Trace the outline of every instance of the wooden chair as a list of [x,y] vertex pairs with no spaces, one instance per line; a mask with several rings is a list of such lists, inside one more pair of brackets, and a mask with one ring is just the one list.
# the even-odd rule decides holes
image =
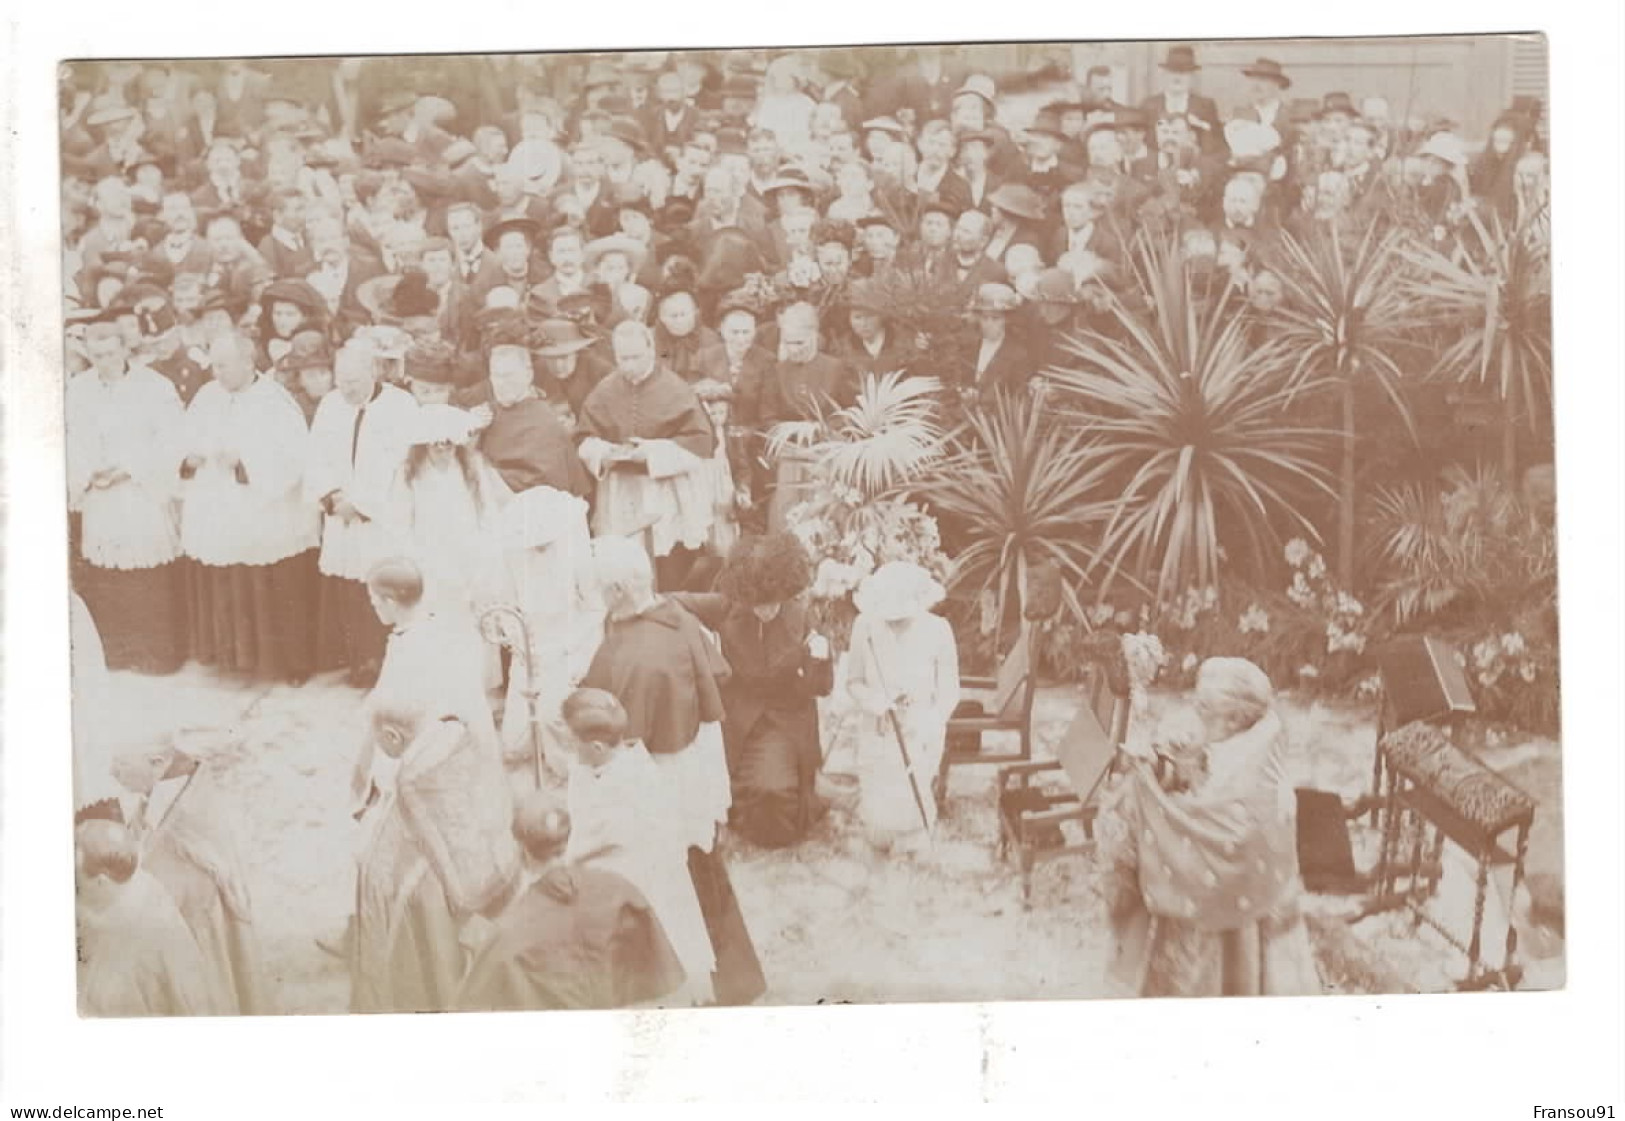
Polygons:
[[[1036,694],[1036,673],[1034,669],[1029,637],[1024,634],[1005,656],[994,678],[968,677],[960,679],[962,689],[990,693],[985,700],[973,699],[962,701],[948,722],[944,755],[933,790],[940,811],[945,801],[947,776],[950,768],[957,765],[1024,762],[1032,759],[1032,716]],[[1016,732],[1019,747],[1013,751],[994,752],[986,750],[986,736],[995,732]]]
[[1021,868],[1023,907],[1030,907],[1032,871],[1037,863],[1068,855],[1093,853],[1096,797],[1119,757],[1119,750],[1127,734],[1130,710],[1129,697],[1112,692],[1103,668],[1092,665],[1086,668],[1082,707],[1056,745],[1054,761],[1027,762],[1001,768],[998,778],[999,858],[1008,859],[1013,851]]

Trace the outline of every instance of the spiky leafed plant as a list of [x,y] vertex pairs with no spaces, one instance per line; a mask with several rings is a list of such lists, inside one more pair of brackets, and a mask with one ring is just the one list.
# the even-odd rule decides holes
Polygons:
[[989,407],[968,412],[964,425],[950,437],[948,455],[910,489],[939,517],[952,523],[960,547],[954,561],[951,585],[974,596],[993,593],[994,619],[1003,624],[1009,605],[1025,602],[1029,573],[1046,562],[1059,570],[1073,610],[1082,616],[1072,588],[1084,583],[1099,546],[1101,524],[1109,517],[1110,505],[1101,501],[1107,482],[1107,467],[1090,459],[1087,434],[1077,427],[1052,424],[1040,404],[1027,394],[1011,397],[1000,392]]
[[1471,211],[1455,245],[1442,249],[1418,242],[1405,251],[1413,267],[1406,285],[1406,296],[1428,311],[1434,322],[1457,337],[1439,353],[1433,373],[1487,390],[1499,401],[1503,412],[1502,469],[1510,479],[1516,471],[1518,430],[1539,432],[1550,422],[1552,378],[1551,275],[1549,243],[1523,226],[1508,226],[1493,212],[1487,222]]
[[941,385],[936,379],[895,372],[881,375],[865,374],[854,404],[840,409],[827,401],[817,406],[813,420],[779,422],[768,433],[767,449],[770,459],[793,447],[808,457],[816,477],[857,490],[870,500],[888,494],[913,479],[942,454],[943,436],[937,417],[937,397]]
[[1439,486],[1407,485],[1377,491],[1367,525],[1370,547],[1383,574],[1374,601],[1379,610],[1388,611],[1398,627],[1429,619],[1463,619],[1483,624],[1530,623],[1548,631],[1555,626],[1556,565],[1554,525],[1508,484],[1498,471],[1480,466],[1474,469],[1452,468]]
[[1339,583],[1346,588],[1354,585],[1358,417],[1362,395],[1385,401],[1414,440],[1417,433],[1406,391],[1407,375],[1402,363],[1412,335],[1425,323],[1398,279],[1405,260],[1399,252],[1406,236],[1397,230],[1382,231],[1374,220],[1361,232],[1350,232],[1336,223],[1318,224],[1306,235],[1282,234],[1267,262],[1282,282],[1283,300],[1271,317],[1270,326],[1292,358],[1289,386],[1295,391],[1307,384],[1325,385],[1338,396],[1342,450],[1339,477],[1337,556]]
[[1099,562],[1107,569],[1098,587],[1102,595],[1123,567],[1145,575],[1161,603],[1183,587],[1218,583],[1221,547],[1239,560],[1261,565],[1278,552],[1280,523],[1319,538],[1304,498],[1318,494],[1335,498],[1323,464],[1329,432],[1286,421],[1294,393],[1316,389],[1313,379],[1293,386],[1291,352],[1277,340],[1253,343],[1236,288],[1219,284],[1206,291],[1182,262],[1177,242],[1141,237],[1133,250],[1131,272],[1147,306],[1140,312],[1114,297],[1109,325],[1077,334],[1067,346],[1074,366],[1050,373],[1057,401],[1074,413],[1092,435],[1090,458],[1116,496]]

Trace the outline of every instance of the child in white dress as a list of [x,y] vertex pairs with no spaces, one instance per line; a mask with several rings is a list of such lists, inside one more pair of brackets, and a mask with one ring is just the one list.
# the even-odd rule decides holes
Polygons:
[[861,712],[856,739],[856,768],[860,786],[859,815],[873,845],[883,851],[918,850],[929,845],[937,818],[932,786],[943,756],[948,719],[958,703],[960,690],[956,643],[949,621],[930,610],[944,598],[944,589],[923,568],[908,562],[891,562],[867,577],[854,596],[859,615],[853,626],[848,657],[847,688]]
[[686,974],[684,984],[667,1003],[679,1007],[712,1002],[716,959],[688,865],[688,843],[669,780],[640,741],[627,739],[628,715],[618,699],[601,689],[579,689],[563,702],[563,717],[570,734],[572,759],[568,774],[567,805],[572,828],[564,859],[572,863],[591,859],[595,865],[623,876],[647,898]]

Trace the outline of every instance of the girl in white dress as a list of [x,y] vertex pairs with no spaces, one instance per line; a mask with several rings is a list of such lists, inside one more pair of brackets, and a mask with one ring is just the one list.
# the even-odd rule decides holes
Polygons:
[[[484,605],[508,599],[511,588],[501,533],[501,513],[512,497],[500,476],[473,445],[477,423],[471,412],[445,405],[425,405],[419,408],[407,457],[395,482],[390,521],[398,553],[416,563],[424,579],[424,603],[431,614],[465,614],[476,621]],[[500,661],[496,646],[487,647],[486,686],[494,689],[501,680]]]
[[947,722],[960,697],[956,642],[948,621],[930,610],[944,599],[945,591],[923,568],[908,562],[891,562],[866,578],[853,597],[860,613],[853,627],[848,657],[847,689],[860,709],[855,744],[856,768],[860,785],[859,815],[873,845],[883,851],[920,849],[929,846],[937,815],[931,787],[943,757]]

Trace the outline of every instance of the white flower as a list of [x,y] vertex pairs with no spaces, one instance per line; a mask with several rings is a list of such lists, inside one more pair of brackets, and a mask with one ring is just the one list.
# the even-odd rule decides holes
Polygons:
[[1256,604],[1251,604],[1238,621],[1238,629],[1242,634],[1255,633],[1268,633],[1270,629],[1270,619],[1268,614]]
[[1307,582],[1304,573],[1300,570],[1294,574],[1293,581],[1287,592],[1289,598],[1297,607],[1308,608],[1314,605],[1314,594]]
[[1316,553],[1312,558],[1309,565],[1309,577],[1314,580],[1320,580],[1324,578],[1326,574],[1326,567],[1323,557]]
[[1302,567],[1312,554],[1312,550],[1309,544],[1302,538],[1293,538],[1285,545],[1284,556],[1289,565],[1296,569]]
[[1210,610],[1216,607],[1218,602],[1218,589],[1214,586],[1210,585],[1202,590],[1201,601],[1201,607],[1206,610]]
[[1525,649],[1525,641],[1521,633],[1513,632],[1501,636],[1501,648],[1509,656],[1516,656],[1522,654]]
[[1356,697],[1360,699],[1375,699],[1381,696],[1383,692],[1381,676],[1377,674],[1373,674],[1360,681],[1356,688]]
[[1114,610],[1110,604],[1102,603],[1095,606],[1090,612],[1089,616],[1091,624],[1097,627],[1102,627],[1112,622],[1117,613]]
[[851,565],[843,564],[835,560],[827,558],[819,563],[811,593],[815,598],[832,599],[839,598],[847,594],[861,582],[863,574]]
[[1363,614],[1363,605],[1353,596],[1345,592],[1339,592],[1337,596],[1337,610],[1342,613],[1357,616]]
[[1534,663],[1530,662],[1525,662],[1520,666],[1519,675],[1525,683],[1532,683],[1536,677],[1536,667]]
[[1485,640],[1476,644],[1473,649],[1475,665],[1481,670],[1487,667],[1498,658],[1498,651],[1495,643],[1490,640]]
[[1199,664],[1199,660],[1196,654],[1193,652],[1187,654],[1181,662],[1181,668],[1182,672],[1188,674],[1194,672]]
[[1313,664],[1306,664],[1298,668],[1297,673],[1300,678],[1314,679],[1319,677],[1319,671]]
[[1112,620],[1119,628],[1125,629],[1133,624],[1134,618],[1133,614],[1127,610],[1117,611]]

